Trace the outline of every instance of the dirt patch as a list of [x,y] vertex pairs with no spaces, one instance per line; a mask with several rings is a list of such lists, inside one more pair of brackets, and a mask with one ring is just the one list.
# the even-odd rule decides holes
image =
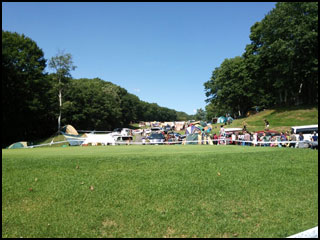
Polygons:
[[114,221],[109,219],[107,219],[103,221],[102,224],[103,227],[116,227],[117,225],[118,224]]

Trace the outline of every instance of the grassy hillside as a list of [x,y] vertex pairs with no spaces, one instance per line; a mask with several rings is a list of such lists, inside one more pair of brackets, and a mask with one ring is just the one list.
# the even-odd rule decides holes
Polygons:
[[[267,119],[269,121],[271,130],[282,131],[289,131],[292,126],[318,124],[318,108],[316,107],[305,108],[297,107],[293,107],[289,108],[281,108],[271,109],[265,110],[247,117],[234,120],[232,124],[231,124],[226,127],[243,127],[243,121],[247,122],[247,129],[250,131],[255,131],[264,130],[264,119]],[[218,128],[221,124],[214,124],[214,126]]]
[[286,237],[318,225],[318,151],[307,149],[199,145],[195,146],[120,146],[19,149],[2,150],[2,238],[76,238],[81,237],[100,238],[135,237],[133,238],[154,237],[209,238],[234,237],[245,238]]

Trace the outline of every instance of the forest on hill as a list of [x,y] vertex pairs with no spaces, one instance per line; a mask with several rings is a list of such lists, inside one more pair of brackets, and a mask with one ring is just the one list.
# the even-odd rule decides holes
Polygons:
[[250,38],[251,43],[245,46],[245,51],[242,56],[237,56],[230,59],[225,59],[219,67],[215,68],[212,74],[211,79],[204,84],[207,98],[206,114],[208,119],[217,116],[228,114],[235,116],[245,116],[246,112],[257,107],[261,109],[267,109],[281,106],[318,105],[318,2],[280,2],[259,22],[254,23],[251,28]]
[[[91,79],[84,78],[78,79],[72,79],[71,72],[73,68],[72,55],[65,53],[59,53],[49,61],[49,66],[57,70],[49,75],[45,70],[48,61],[44,57],[43,51],[37,46],[36,42],[23,34],[14,33],[7,31],[2,31],[2,101],[3,123],[2,146],[6,146],[12,142],[26,140],[30,141],[49,136],[58,131],[57,119],[61,117],[61,125],[72,124],[79,129],[94,130],[112,130],[117,127],[125,126],[132,122],[147,121],[167,121],[186,120],[191,118],[188,114],[140,100],[136,95],[130,93],[125,89],[108,81],[97,78]],[[61,93],[61,101],[57,98]]]

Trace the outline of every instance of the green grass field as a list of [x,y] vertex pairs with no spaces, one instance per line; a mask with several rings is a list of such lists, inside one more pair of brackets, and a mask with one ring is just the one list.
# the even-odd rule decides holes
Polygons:
[[300,149],[230,146],[190,145],[180,146],[123,146],[47,148],[2,150],[2,237],[95,237],[221,237],[284,237],[318,226],[318,150]]

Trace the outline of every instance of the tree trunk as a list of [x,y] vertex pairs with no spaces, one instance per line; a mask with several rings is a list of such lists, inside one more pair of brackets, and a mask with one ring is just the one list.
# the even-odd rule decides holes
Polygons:
[[288,100],[287,99],[288,93],[286,88],[284,91],[284,102],[286,105]]
[[62,99],[62,91],[63,90],[59,89],[59,110],[58,125],[58,131],[60,131],[61,125],[61,113]]

